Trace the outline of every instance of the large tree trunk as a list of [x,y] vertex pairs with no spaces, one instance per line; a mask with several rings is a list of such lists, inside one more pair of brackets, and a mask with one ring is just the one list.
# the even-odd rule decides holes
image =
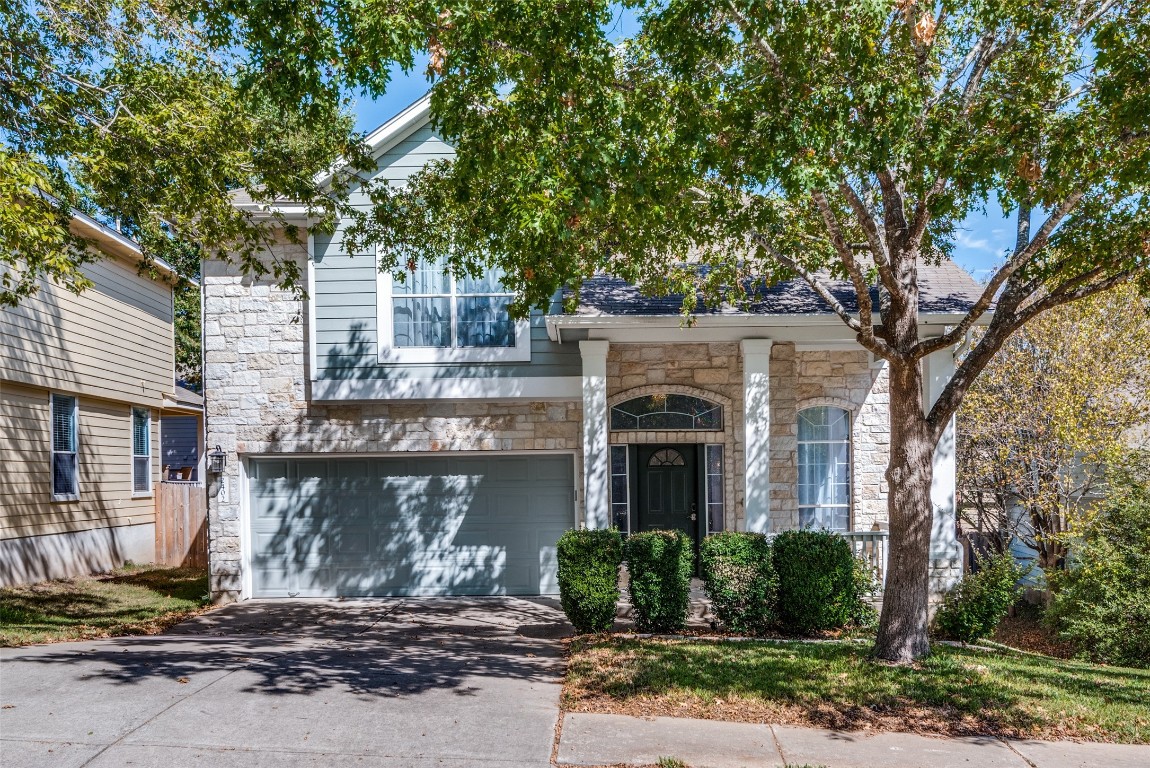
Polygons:
[[891,452],[887,470],[890,546],[882,609],[874,653],[878,658],[900,663],[910,662],[929,654],[928,624],[929,552],[933,513],[931,496],[934,444],[923,410],[922,370],[917,361],[908,365],[892,363],[890,373]]

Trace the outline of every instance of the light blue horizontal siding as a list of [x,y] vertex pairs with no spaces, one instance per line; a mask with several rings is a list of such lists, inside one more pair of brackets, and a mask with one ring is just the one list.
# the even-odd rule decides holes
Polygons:
[[[563,345],[548,339],[543,313],[534,312],[531,319],[531,361],[526,363],[438,365],[380,365],[378,361],[377,276],[373,254],[351,253],[343,238],[345,227],[342,221],[332,234],[313,234],[313,253],[315,269],[314,303],[316,355],[315,378],[321,380],[383,380],[469,378],[503,378],[577,376],[582,372],[576,334],[565,334]],[[431,160],[452,157],[454,152],[428,127],[423,127],[379,157],[373,179],[401,183]],[[351,204],[365,209],[371,204],[364,193],[352,191]]]

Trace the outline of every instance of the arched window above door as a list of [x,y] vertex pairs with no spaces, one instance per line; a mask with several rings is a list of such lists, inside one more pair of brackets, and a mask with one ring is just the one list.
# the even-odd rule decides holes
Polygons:
[[685,459],[679,451],[671,448],[664,448],[654,453],[648,461],[648,467],[673,466],[685,466]]
[[830,405],[803,409],[798,415],[798,503],[800,527],[844,531],[850,529],[851,441],[850,412]]
[[715,431],[723,429],[723,419],[722,406],[699,397],[680,394],[654,394],[631,399],[612,407],[610,413],[610,429],[615,430],[700,430]]

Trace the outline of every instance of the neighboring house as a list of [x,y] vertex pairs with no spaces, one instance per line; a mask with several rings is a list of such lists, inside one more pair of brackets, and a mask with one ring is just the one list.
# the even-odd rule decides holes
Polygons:
[[71,222],[73,233],[88,240],[103,258],[82,268],[93,285],[78,296],[45,279],[36,293],[14,308],[0,309],[0,504],[0,585],[98,572],[132,561],[149,562],[154,559],[155,486],[160,479],[159,416],[174,383],[174,351],[171,267],[157,261],[157,279],[139,274],[140,250],[131,239],[79,213]]
[[176,385],[174,393],[166,399],[160,425],[160,441],[161,469],[164,480],[189,481],[200,481],[203,477],[204,444],[203,439],[203,397],[190,389]]
[[[610,276],[587,282],[577,311],[564,315],[559,303],[524,320],[511,320],[497,273],[456,281],[437,264],[421,264],[403,285],[378,270],[374,253],[347,253],[338,229],[333,237],[311,232],[304,245],[280,241],[273,257],[297,263],[307,276],[309,301],[301,302],[267,278],[251,279],[220,260],[204,266],[206,441],[228,455],[222,475],[208,479],[212,590],[217,599],[342,595],[536,594],[556,592],[555,540],[571,527],[678,528],[697,539],[717,530],[777,531],[807,525],[840,530],[881,565],[886,525],[884,472],[889,448],[887,369],[854,344],[853,335],[809,289],[795,281],[771,287],[747,310],[702,311],[693,327],[682,327],[678,298],[652,299]],[[453,152],[431,128],[423,99],[370,135],[380,177],[400,183],[422,164]],[[960,552],[955,541],[953,431],[949,431],[936,460],[932,577],[937,591],[960,574]],[[921,268],[926,333],[956,322],[981,289],[954,264]],[[926,361],[929,395],[937,396],[953,371],[953,353],[946,349]],[[306,229],[303,209],[284,203],[279,210]],[[263,209],[242,194],[236,206],[258,217]]]

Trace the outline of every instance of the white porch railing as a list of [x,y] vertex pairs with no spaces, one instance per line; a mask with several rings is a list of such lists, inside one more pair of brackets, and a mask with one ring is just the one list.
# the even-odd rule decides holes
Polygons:
[[887,572],[887,564],[889,531],[881,530],[877,531],[861,531],[839,532],[841,536],[849,543],[855,556],[861,558],[874,569],[881,589],[885,582],[885,576]]

